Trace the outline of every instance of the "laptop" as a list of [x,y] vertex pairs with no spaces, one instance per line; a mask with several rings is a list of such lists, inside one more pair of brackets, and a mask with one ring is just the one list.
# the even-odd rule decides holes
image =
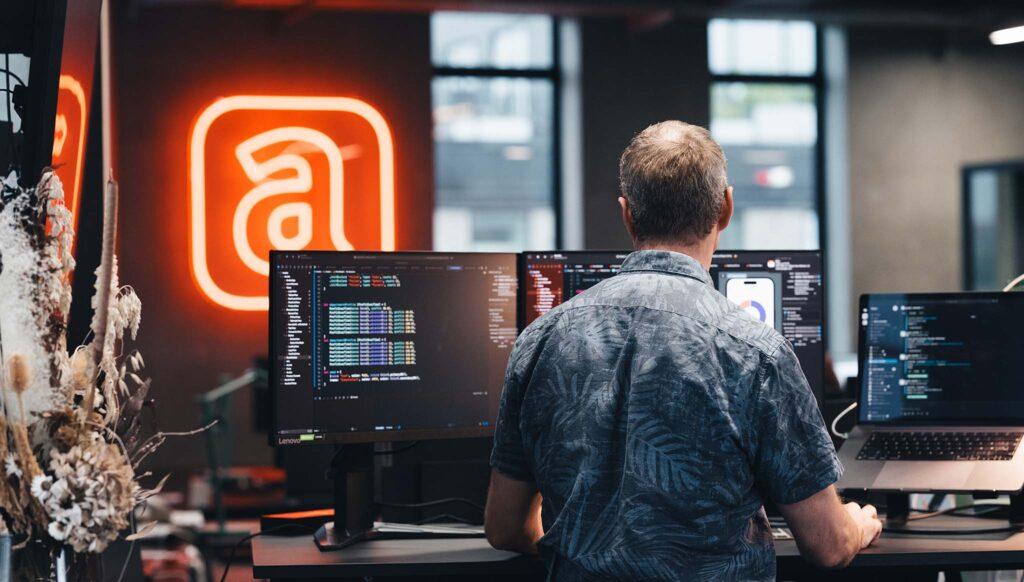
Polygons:
[[1024,293],[937,293],[929,294],[869,294],[861,297],[859,316],[859,352],[860,388],[857,425],[838,453],[846,471],[836,487],[842,490],[869,490],[885,492],[1020,492],[1024,483]]

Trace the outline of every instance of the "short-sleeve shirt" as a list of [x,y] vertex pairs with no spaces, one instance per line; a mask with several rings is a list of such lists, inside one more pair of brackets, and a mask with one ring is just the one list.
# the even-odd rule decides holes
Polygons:
[[790,344],[773,328],[755,320],[715,290],[708,272],[692,256],[664,251],[637,251],[627,257],[620,273],[557,307],[530,325],[517,340],[508,365],[491,460],[493,469],[511,478],[535,483],[543,497],[542,514],[545,534],[538,544],[554,580],[618,579],[623,580],[774,580],[776,555],[763,501],[790,504],[807,498],[839,480],[841,467],[814,398]]

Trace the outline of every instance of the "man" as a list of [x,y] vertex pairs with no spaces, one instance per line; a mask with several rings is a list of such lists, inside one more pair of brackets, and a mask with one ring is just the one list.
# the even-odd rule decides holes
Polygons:
[[770,580],[775,578],[774,544],[762,503],[771,498],[785,517],[804,557],[820,567],[842,567],[878,536],[881,528],[874,507],[841,503],[833,485],[842,471],[810,389],[789,343],[772,328],[754,320],[714,290],[708,271],[721,232],[728,226],[733,212],[732,188],[727,185],[725,156],[705,129],[673,120],[648,127],[631,141],[620,161],[622,219],[637,249],[624,262],[621,273],[560,306],[530,325],[517,341],[508,366],[491,462],[493,470],[485,517],[488,539],[495,548],[542,554],[548,560],[552,580],[689,580],[693,579]]

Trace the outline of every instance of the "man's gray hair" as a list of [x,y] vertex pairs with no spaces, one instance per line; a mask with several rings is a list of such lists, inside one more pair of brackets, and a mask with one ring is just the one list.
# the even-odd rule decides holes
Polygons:
[[648,127],[633,138],[620,159],[620,187],[629,204],[633,221],[634,235],[638,243],[677,242],[688,245],[696,243],[709,235],[720,216],[727,186],[726,161],[723,151],[704,128],[679,121],[665,121]]

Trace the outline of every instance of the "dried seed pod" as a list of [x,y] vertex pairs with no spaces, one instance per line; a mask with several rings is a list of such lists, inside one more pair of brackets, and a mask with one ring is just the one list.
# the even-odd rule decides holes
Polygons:
[[8,360],[8,373],[11,389],[20,396],[27,390],[31,383],[31,373],[26,359],[20,354],[14,354]]
[[71,380],[73,388],[76,392],[84,392],[90,385],[93,379],[93,362],[91,361],[90,354],[87,349],[77,349],[71,357]]

